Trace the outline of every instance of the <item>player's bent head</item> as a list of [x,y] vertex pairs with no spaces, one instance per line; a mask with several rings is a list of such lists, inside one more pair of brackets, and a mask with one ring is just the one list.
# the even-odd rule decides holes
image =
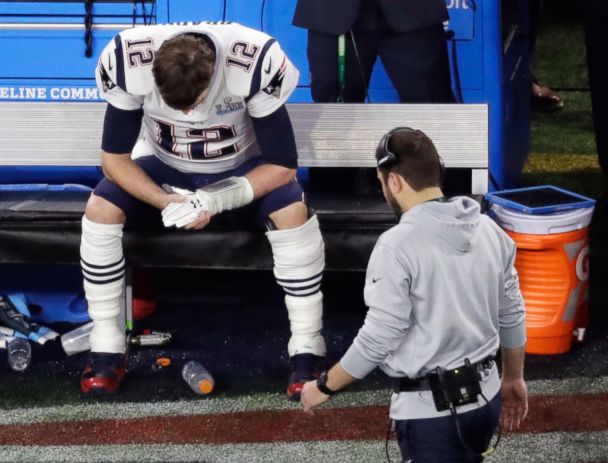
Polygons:
[[378,145],[376,156],[378,171],[385,182],[390,171],[402,176],[414,191],[419,191],[426,188],[441,187],[444,169],[443,163],[431,139],[421,131],[406,127],[398,127],[385,134]]
[[182,34],[165,41],[156,53],[153,68],[155,82],[163,99],[167,105],[176,110],[182,110],[193,107],[198,101],[203,92],[208,88],[214,69],[216,55],[212,43],[199,35],[191,34]]

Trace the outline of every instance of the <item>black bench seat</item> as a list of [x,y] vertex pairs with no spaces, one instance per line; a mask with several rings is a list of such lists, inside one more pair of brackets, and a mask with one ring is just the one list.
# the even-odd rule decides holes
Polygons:
[[[273,265],[270,247],[262,230],[230,214],[221,214],[203,231],[188,231],[164,228],[160,225],[148,223],[131,224],[125,227],[124,248],[129,267],[155,267],[225,269],[271,269]],[[0,195],[0,264],[79,264],[80,222],[89,193],[88,191],[2,191]],[[326,269],[331,270],[360,271],[366,268],[369,256],[378,236],[396,222],[395,216],[380,195],[346,195],[342,193],[319,193],[308,195],[309,203],[318,216],[326,247]]]

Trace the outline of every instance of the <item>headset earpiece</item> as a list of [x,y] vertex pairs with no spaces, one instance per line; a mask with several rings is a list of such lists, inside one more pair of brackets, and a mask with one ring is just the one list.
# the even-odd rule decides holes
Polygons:
[[438,154],[439,169],[440,177],[440,182],[441,186],[443,186],[447,174],[447,170],[445,166],[444,162],[441,156]]

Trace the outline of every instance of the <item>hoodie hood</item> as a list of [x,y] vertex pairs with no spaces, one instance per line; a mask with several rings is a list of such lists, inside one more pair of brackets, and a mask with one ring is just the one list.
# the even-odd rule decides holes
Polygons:
[[471,250],[480,222],[480,206],[478,202],[468,197],[455,197],[446,202],[430,201],[416,206],[401,216],[400,223],[415,223],[427,229],[448,243],[457,250],[465,253]]

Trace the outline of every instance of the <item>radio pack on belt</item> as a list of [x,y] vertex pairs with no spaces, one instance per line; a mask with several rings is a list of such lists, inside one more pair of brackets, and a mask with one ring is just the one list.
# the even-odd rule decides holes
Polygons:
[[475,365],[471,364],[467,357],[464,366],[450,370],[443,370],[438,367],[432,372],[428,374],[428,378],[434,401],[437,411],[441,411],[476,402],[481,391],[481,377]]
[[467,404],[477,402],[478,397],[481,393],[481,377],[479,371],[482,369],[491,368],[494,357],[489,356],[474,364],[466,357],[463,366],[449,370],[444,370],[438,367],[421,378],[395,378],[394,389],[395,393],[427,390],[431,390],[437,411],[443,411]]

